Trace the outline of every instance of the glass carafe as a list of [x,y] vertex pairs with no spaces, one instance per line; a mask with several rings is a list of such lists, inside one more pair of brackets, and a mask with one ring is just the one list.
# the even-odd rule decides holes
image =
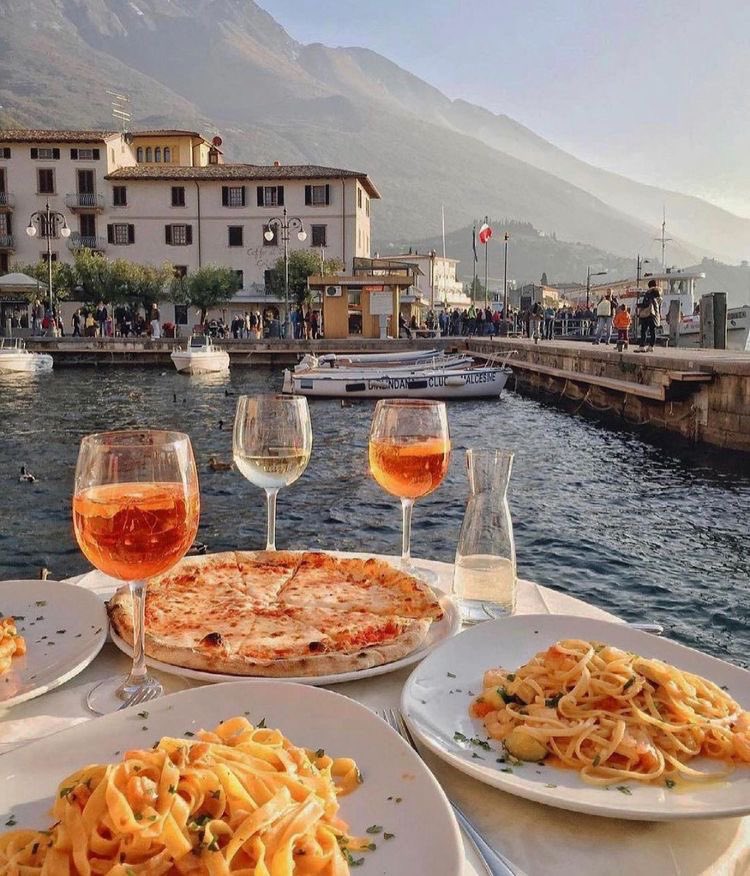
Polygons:
[[512,467],[513,453],[504,450],[470,449],[466,451],[470,492],[460,532],[455,561],[453,592],[460,604],[463,623],[471,624],[515,613],[517,584],[515,549],[512,522],[507,497],[507,490]]

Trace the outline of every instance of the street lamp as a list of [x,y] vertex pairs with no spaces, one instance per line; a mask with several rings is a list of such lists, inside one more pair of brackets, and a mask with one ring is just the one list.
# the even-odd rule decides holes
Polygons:
[[636,288],[640,288],[641,270],[643,265],[651,262],[647,259],[642,258],[638,253],[637,258],[637,273]]
[[587,311],[589,308],[591,277],[607,275],[608,271],[607,270],[596,272],[592,272],[590,265],[587,269],[586,299],[586,305]]
[[60,212],[51,209],[47,200],[44,210],[35,211],[30,215],[28,224],[25,231],[29,237],[34,238],[41,231],[43,236],[46,236],[47,249],[49,306],[51,317],[55,316],[53,295],[51,245],[52,237],[57,237],[57,228],[60,224],[60,235],[64,238],[70,237],[71,230],[67,223],[65,216]]
[[267,222],[268,227],[264,234],[264,238],[270,243],[275,237],[274,228],[280,234],[284,247],[284,288],[285,310],[283,336],[287,338],[289,323],[289,244],[291,231],[297,230],[297,237],[300,242],[304,242],[308,238],[301,218],[297,217],[288,217],[286,207],[284,207],[282,217],[274,217]]
[[504,263],[503,286],[503,316],[504,334],[507,334],[508,330],[507,319],[508,321],[507,300],[507,275],[508,253],[508,242],[510,238],[510,234],[505,231],[504,238]]

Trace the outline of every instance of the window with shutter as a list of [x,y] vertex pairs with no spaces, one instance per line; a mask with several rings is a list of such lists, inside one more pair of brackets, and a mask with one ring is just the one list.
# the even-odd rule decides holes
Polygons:
[[320,224],[315,224],[311,226],[311,247],[323,247],[327,246],[326,236],[327,226]]
[[192,235],[192,225],[185,225],[185,239],[186,245],[192,245],[193,240]]
[[123,223],[115,223],[108,226],[108,242],[114,245],[127,245],[134,242],[134,226]]
[[30,147],[30,155],[31,159],[38,159],[38,148],[34,147]]
[[127,191],[126,186],[118,186],[113,186],[113,206],[127,206]]
[[266,269],[264,272],[264,284],[266,293],[269,293],[271,290],[273,282],[273,269]]
[[128,244],[135,244],[135,228],[133,224],[127,225],[128,233]]
[[100,151],[97,147],[92,150],[93,155],[92,153],[93,160],[97,160],[96,161],[100,160]]
[[284,205],[284,186],[277,186],[277,203],[280,207]]
[[185,187],[181,186],[173,186],[171,189],[171,202],[173,207],[185,207]]
[[310,205],[315,206],[321,206],[328,205],[330,199],[329,188],[328,184],[310,185],[311,195]]
[[222,202],[224,206],[236,208],[245,206],[245,186],[226,186],[222,188]]
[[165,241],[166,245],[172,245],[172,226],[168,224],[165,227]]
[[70,151],[70,156],[71,160],[77,160],[78,158],[78,149],[76,148],[71,148]]
[[109,244],[114,244],[114,224],[107,224],[107,240]]
[[304,202],[306,206],[312,205],[312,185],[305,185],[305,197]]
[[52,153],[52,157],[55,161],[60,159],[60,149],[58,148],[53,148]]
[[257,206],[261,207],[264,206],[264,186],[257,186]]
[[0,158],[6,159],[6,160],[11,158],[11,147],[0,147]]
[[233,247],[239,247],[243,246],[243,226],[228,226],[228,246]]
[[38,169],[38,193],[43,194],[54,194],[55,190],[54,177],[54,170],[50,169]]
[[283,186],[265,186],[259,188],[259,206],[270,207],[274,207],[283,206],[284,202],[284,190]]
[[229,202],[229,186],[222,186],[222,206],[228,206]]

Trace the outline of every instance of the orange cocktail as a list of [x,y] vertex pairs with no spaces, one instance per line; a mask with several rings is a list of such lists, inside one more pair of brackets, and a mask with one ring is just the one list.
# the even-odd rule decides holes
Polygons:
[[195,537],[199,514],[199,496],[197,491],[187,492],[182,483],[162,482],[110,483],[91,487],[76,494],[73,500],[73,518],[76,535],[82,551],[94,566],[109,575],[122,580],[145,579],[167,570],[183,557]]
[[370,468],[374,478],[383,489],[395,496],[410,499],[417,499],[434,491],[442,482],[447,472],[450,459],[450,441],[442,438],[400,438],[393,440],[371,440],[369,446],[369,458]]

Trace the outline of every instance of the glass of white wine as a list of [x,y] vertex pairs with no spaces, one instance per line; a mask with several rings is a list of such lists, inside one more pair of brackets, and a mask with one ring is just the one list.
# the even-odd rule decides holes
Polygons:
[[296,481],[308,466],[312,447],[312,432],[307,401],[305,397],[278,395],[241,396],[238,401],[233,434],[233,456],[238,469],[249,481],[265,490],[267,499],[267,550],[275,550],[276,499],[279,489]]

